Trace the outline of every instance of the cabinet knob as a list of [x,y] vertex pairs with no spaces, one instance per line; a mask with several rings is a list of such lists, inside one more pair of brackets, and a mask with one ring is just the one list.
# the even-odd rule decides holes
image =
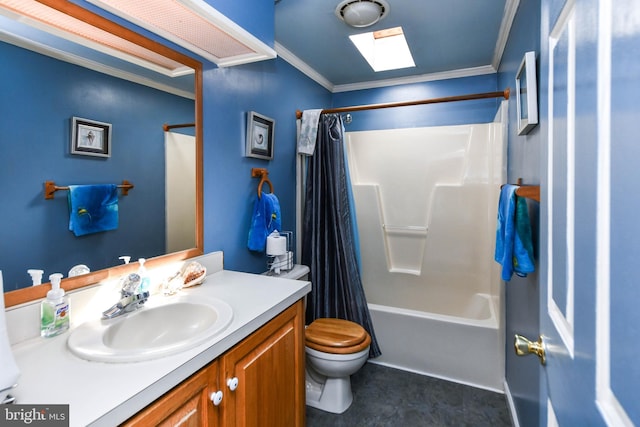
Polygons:
[[238,378],[236,377],[234,377],[227,380],[227,384],[229,388],[231,391],[235,391],[237,389],[239,382]]
[[210,399],[215,406],[221,405],[220,404],[223,398],[223,394],[221,390],[214,392],[211,393],[210,398]]

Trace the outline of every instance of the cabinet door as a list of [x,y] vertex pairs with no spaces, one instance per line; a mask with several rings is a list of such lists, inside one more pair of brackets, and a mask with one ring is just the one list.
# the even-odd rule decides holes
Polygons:
[[[246,426],[303,427],[305,422],[304,345],[303,335],[304,331],[302,319],[302,300],[293,305],[224,355],[221,361],[221,380],[225,396],[221,409],[222,426]],[[227,384],[227,380],[237,378],[237,388],[232,391]]]
[[219,411],[210,400],[210,394],[218,390],[218,361],[214,362],[196,373],[122,425],[128,427],[138,426],[187,427],[214,427],[219,425],[218,420]]

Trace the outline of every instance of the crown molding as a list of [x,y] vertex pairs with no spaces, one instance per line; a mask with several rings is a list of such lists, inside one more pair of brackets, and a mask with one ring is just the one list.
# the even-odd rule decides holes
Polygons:
[[502,59],[508,38],[510,32],[521,0],[506,0],[505,7],[497,41],[492,62],[494,69],[498,70]]
[[334,86],[333,93],[377,88],[393,86],[426,82],[430,81],[445,80],[464,77],[470,77],[496,73],[496,69],[491,65],[483,66],[439,72],[399,78],[340,85]]
[[331,92],[333,92],[334,85],[327,79],[306,63],[276,41],[274,44],[274,48],[278,56],[310,78]]
[[389,79],[340,85],[335,85],[291,52],[277,42],[275,42],[275,49],[279,57],[328,90],[333,93],[378,88],[399,85],[418,83],[430,81],[443,80],[464,77],[469,77],[496,73],[496,68],[490,65],[448,71],[444,72],[432,73],[394,79]]

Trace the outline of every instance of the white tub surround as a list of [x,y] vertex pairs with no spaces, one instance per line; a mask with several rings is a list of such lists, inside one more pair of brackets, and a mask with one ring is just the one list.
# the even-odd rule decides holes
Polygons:
[[[309,292],[311,285],[307,282],[222,270],[222,253],[216,253],[197,259],[207,267],[209,275],[202,285],[186,289],[178,293],[197,297],[221,299],[233,308],[233,320],[226,330],[202,344],[184,352],[150,361],[134,363],[109,363],[85,361],[73,355],[67,348],[68,333],[54,338],[45,339],[38,336],[29,337],[29,328],[20,327],[21,323],[33,321],[37,329],[37,317],[32,316],[36,302],[7,310],[8,328],[13,339],[22,338],[19,342],[13,344],[12,349],[22,374],[17,387],[12,392],[18,403],[33,404],[70,404],[70,426],[112,426],[123,422],[241,341]],[[115,302],[112,289],[107,290],[108,298],[101,294],[102,285],[71,294],[72,331],[82,321],[100,317],[102,311]],[[157,295],[150,298],[172,298]]]
[[356,207],[362,262],[362,281],[382,355],[373,362],[486,388],[501,391],[504,377],[504,343],[502,321],[502,290],[498,264],[493,260],[498,200],[500,185],[506,181],[506,123],[499,112],[494,123],[356,132],[347,133],[348,158]]

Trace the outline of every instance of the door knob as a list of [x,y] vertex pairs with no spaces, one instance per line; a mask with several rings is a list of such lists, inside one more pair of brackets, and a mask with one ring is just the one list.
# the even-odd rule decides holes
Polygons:
[[524,356],[530,354],[534,354],[538,356],[542,365],[545,365],[546,361],[546,357],[545,348],[542,336],[540,336],[537,342],[533,342],[526,338],[520,335],[516,334],[515,336],[514,345],[515,351],[518,356]]

